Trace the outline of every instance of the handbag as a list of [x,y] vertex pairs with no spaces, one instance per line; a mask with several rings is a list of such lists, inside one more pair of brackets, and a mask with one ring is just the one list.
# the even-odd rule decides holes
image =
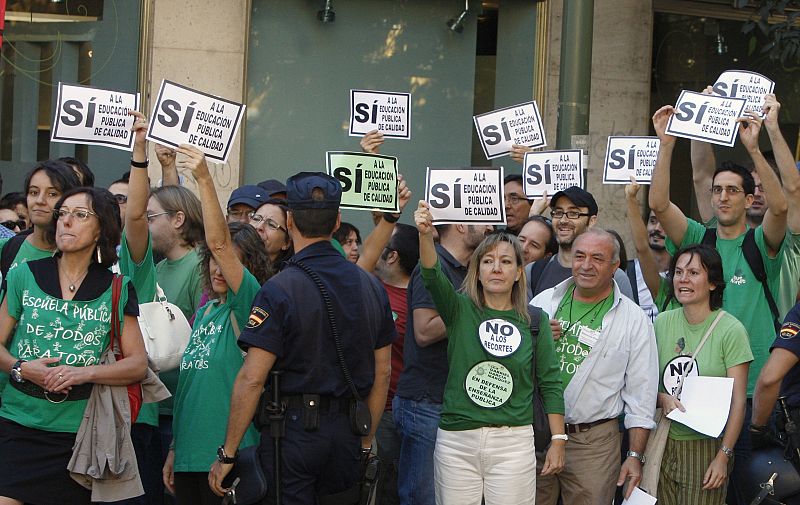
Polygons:
[[[122,276],[115,274],[112,281],[112,299],[111,306],[112,310],[111,319],[111,326],[109,347],[115,355],[117,361],[124,359],[121,346],[121,325],[119,317],[119,306],[123,281]],[[130,408],[131,424],[135,423],[143,403],[143,393],[141,383],[136,383],[127,385],[128,396]]]
[[140,304],[138,320],[144,342],[145,348],[151,361],[157,366],[159,371],[165,372],[177,369],[180,364],[184,351],[189,341],[192,329],[182,311],[175,305],[167,301],[163,291],[157,283],[155,301]]
[[536,349],[537,339],[539,332],[539,326],[542,310],[541,308],[528,305],[528,313],[530,317],[530,328],[532,343],[532,372],[533,395],[532,394],[534,420],[533,424],[534,430],[534,443],[536,453],[542,455],[546,452],[550,445],[552,436],[549,423],[549,419],[544,407],[544,402],[536,380]]
[[[664,413],[662,408],[656,408],[654,419],[657,425],[655,430],[651,430],[644,454],[645,462],[642,469],[642,476],[639,487],[653,496],[657,496],[657,490],[660,473],[660,468],[672,421]],[[691,360],[688,365],[684,366],[679,385],[674,395],[679,398],[686,376],[690,370],[694,368],[697,356],[725,311],[720,310],[718,314],[691,355]]]
[[267,495],[268,485],[257,450],[259,446],[251,446],[240,451],[233,468],[223,481],[223,486],[229,489],[224,498],[223,503],[243,505],[250,505],[258,503]]

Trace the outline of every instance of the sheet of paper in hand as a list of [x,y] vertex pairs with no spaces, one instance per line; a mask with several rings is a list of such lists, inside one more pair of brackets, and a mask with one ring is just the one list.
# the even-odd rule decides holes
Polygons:
[[350,117],[349,136],[361,136],[373,130],[377,130],[388,138],[411,139],[411,108],[410,93],[389,92],[351,89],[350,94]]
[[609,136],[604,165],[603,184],[629,184],[631,175],[639,184],[650,184],[654,167],[657,159],[660,142],[657,137],[615,136]]
[[211,160],[224,163],[228,158],[245,110],[245,105],[186,87],[167,80],[163,80],[150,119],[150,125],[146,139],[165,145],[176,147],[185,144],[193,145],[203,152]]
[[444,168],[427,168],[425,199],[429,204],[434,223],[439,224],[465,223],[474,224],[505,224],[503,180],[503,167]]
[[104,146],[132,152],[134,137],[131,130],[135,117],[129,114],[129,110],[138,110],[140,97],[138,93],[133,94],[84,86],[59,83],[55,114],[51,135],[51,141],[56,142]]
[[675,113],[670,117],[666,130],[667,134],[726,146],[733,147],[738,130],[737,119],[742,116],[746,103],[746,99],[722,97],[683,90],[675,107]]
[[399,212],[397,158],[386,156],[355,152],[338,152],[330,151],[326,153],[327,173],[341,182],[342,188],[341,208],[360,210],[375,210],[394,213]]
[[585,183],[583,167],[583,150],[556,150],[552,151],[526,152],[523,162],[523,190],[528,198],[540,198],[546,193],[551,196],[557,192],[572,186],[577,186],[585,189]]
[[535,148],[547,146],[541,118],[536,102],[532,101],[474,116],[474,123],[485,155],[489,160],[508,154],[514,144]]

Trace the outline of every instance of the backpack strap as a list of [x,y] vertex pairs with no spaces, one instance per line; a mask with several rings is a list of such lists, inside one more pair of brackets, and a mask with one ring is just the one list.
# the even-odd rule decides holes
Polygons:
[[541,316],[543,311],[542,308],[528,304],[527,306],[528,314],[530,318],[530,328],[532,344],[532,357],[533,367],[532,365],[533,384],[536,384],[535,377],[536,379],[536,350],[537,338],[539,334]]
[[7,241],[0,254],[0,273],[2,276],[2,290],[5,291],[6,285],[7,274],[21,247],[26,238],[32,233],[33,229],[29,228],[12,237]]
[[708,246],[714,248],[716,247],[717,231],[717,227],[710,227],[705,230],[701,243]]
[[639,300],[638,285],[637,279],[636,272],[635,260],[629,260],[626,267],[625,271],[631,285],[634,303],[635,302],[638,306],[640,302]]
[[746,232],[742,247],[744,256],[751,270],[756,278],[761,284],[773,318],[773,323],[777,331],[781,327],[780,319],[780,315],[774,298],[768,286],[767,277],[764,262],[755,240],[755,230],[751,228]]

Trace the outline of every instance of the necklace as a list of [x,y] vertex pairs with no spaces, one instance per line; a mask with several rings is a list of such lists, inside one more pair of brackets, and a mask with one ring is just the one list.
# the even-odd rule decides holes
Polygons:
[[63,269],[60,269],[61,273],[66,277],[69,282],[68,289],[72,294],[77,290],[76,284],[80,284],[85,277],[88,273],[88,267],[87,270],[75,280],[71,279]]

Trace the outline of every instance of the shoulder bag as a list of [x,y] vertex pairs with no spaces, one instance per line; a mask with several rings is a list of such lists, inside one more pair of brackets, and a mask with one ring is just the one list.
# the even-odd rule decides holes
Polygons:
[[[111,326],[109,348],[115,355],[117,361],[124,359],[121,346],[121,323],[119,318],[120,302],[123,280],[122,276],[115,274],[112,281]],[[127,386],[130,408],[131,424],[135,423],[143,403],[143,393],[141,383],[135,383]]]
[[177,369],[180,363],[191,334],[191,327],[183,313],[177,306],[167,301],[163,291],[157,284],[155,301],[140,304],[138,320],[147,353],[153,364],[157,366],[159,371],[165,372]]

